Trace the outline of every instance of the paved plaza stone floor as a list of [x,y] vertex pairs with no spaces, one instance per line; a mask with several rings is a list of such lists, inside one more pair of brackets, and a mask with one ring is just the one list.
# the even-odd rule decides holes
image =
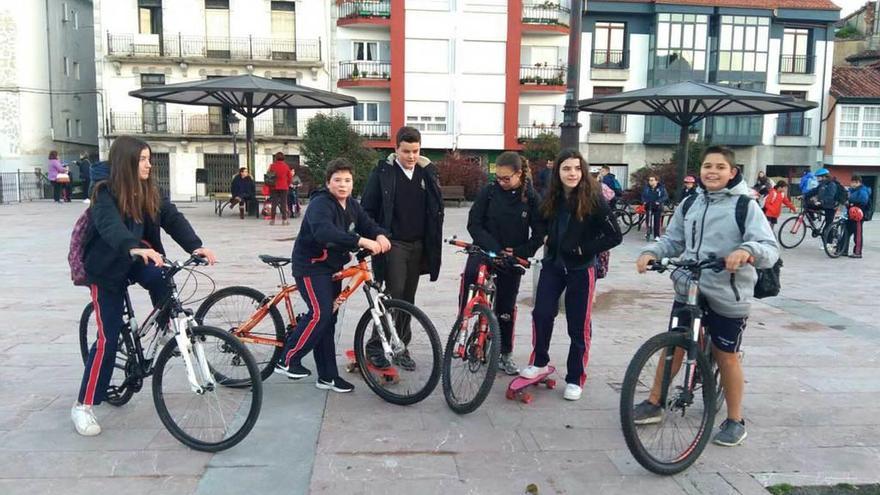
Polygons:
[[[425,402],[405,408],[385,403],[355,377],[356,392],[342,395],[318,391],[310,381],[292,382],[276,375],[266,381],[262,414],[252,434],[234,449],[213,455],[189,450],[170,437],[157,418],[148,386],[123,408],[98,407],[103,434],[88,439],[75,434],[68,415],[83,371],[76,341],[79,314],[88,298],[87,290],[70,285],[66,259],[70,230],[84,204],[33,203],[0,206],[0,315],[0,493],[5,494],[292,494],[522,494],[531,482],[544,494],[759,494],[773,484],[814,485],[880,482],[880,323],[877,294],[880,290],[880,221],[866,224],[865,259],[827,259],[815,238],[784,254],[783,295],[755,304],[744,340],[746,384],[745,412],[750,436],[737,448],[708,447],[695,465],[679,476],[659,477],[644,471],[627,452],[618,422],[618,388],[625,368],[639,343],[664,328],[672,291],[666,275],[636,275],[632,264],[643,241],[633,233],[613,252],[609,277],[598,282],[588,380],[581,401],[563,401],[561,389],[539,391],[530,405],[504,400],[507,378],[500,376],[484,406],[468,416],[457,416],[446,407],[440,387]],[[217,251],[221,263],[206,270],[220,287],[239,283],[272,292],[277,275],[255,258],[258,253],[288,255],[299,224],[271,227],[261,221],[215,216],[209,203],[180,205],[206,243]],[[417,302],[434,321],[444,341],[454,318],[458,273],[466,259],[447,246],[440,281],[431,284],[423,277]],[[515,357],[522,365],[529,355],[532,279],[527,275],[521,291]],[[341,316],[338,351],[351,346],[353,328],[365,304],[356,296]],[[445,234],[465,236],[466,208],[448,208]],[[550,357],[562,366],[569,341],[559,321]],[[135,308],[145,308],[145,296],[136,290]],[[197,293],[204,296],[211,287],[202,280]],[[184,255],[175,247],[171,257]]]

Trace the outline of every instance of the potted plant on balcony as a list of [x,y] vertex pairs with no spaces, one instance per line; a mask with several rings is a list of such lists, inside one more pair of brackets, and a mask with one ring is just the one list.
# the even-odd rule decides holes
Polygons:
[[386,71],[385,70],[382,74],[383,79],[390,80],[390,77],[388,72]]
[[356,80],[360,78],[360,72],[357,65],[354,65],[354,66],[351,72],[350,77],[352,80]]
[[379,74],[377,70],[376,72],[375,70],[370,73],[370,76],[374,78],[378,78]]

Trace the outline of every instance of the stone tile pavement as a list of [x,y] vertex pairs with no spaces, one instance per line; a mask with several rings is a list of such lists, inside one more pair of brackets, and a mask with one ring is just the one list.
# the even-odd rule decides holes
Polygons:
[[[0,298],[4,328],[0,335],[0,494],[85,493],[181,493],[390,494],[407,493],[520,494],[532,482],[542,493],[759,494],[771,483],[816,484],[880,482],[880,456],[880,322],[876,310],[880,276],[880,222],[867,223],[865,258],[829,260],[811,238],[796,250],[784,252],[784,295],[755,305],[744,342],[747,385],[745,407],[750,436],[743,446],[731,449],[709,446],[689,472],[673,477],[658,477],[643,470],[627,452],[618,423],[618,386],[630,357],[641,342],[664,328],[671,292],[666,276],[634,274],[632,263],[642,243],[634,233],[612,255],[611,274],[598,284],[589,375],[583,398],[577,402],[562,401],[561,390],[540,390],[530,406],[503,399],[508,378],[500,376],[484,406],[468,416],[457,416],[446,407],[440,388],[421,404],[403,408],[385,403],[357,379],[354,394],[328,395],[307,382],[290,382],[275,375],[266,382],[262,415],[251,435],[234,449],[213,455],[190,451],[164,432],[146,389],[124,407],[100,406],[98,415],[105,432],[97,438],[80,438],[74,432],[68,416],[83,371],[76,343],[77,322],[88,292],[69,283],[66,260],[70,228],[84,205],[41,203],[0,206],[0,272],[4,277]],[[299,225],[269,227],[260,221],[214,216],[210,204],[180,204],[206,243],[217,251],[222,262],[207,271],[219,287],[240,283],[271,293],[277,275],[255,258],[258,253],[287,255]],[[434,321],[444,341],[453,321],[458,275],[465,259],[448,247],[440,280],[432,284],[423,279],[418,302]],[[529,354],[531,278],[526,277],[522,286],[515,355],[522,364]],[[338,335],[340,352],[350,346],[354,326],[365,304],[355,297],[343,311]],[[445,232],[465,237],[466,208],[448,208]],[[562,365],[568,339],[560,326],[550,353]],[[204,296],[212,287],[202,279],[194,297]],[[145,308],[145,296],[135,291],[135,308]],[[171,256],[184,256],[175,246]]]

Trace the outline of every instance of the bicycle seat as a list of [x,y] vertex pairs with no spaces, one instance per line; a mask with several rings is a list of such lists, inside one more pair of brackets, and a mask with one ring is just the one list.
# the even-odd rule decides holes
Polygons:
[[278,267],[285,266],[291,262],[290,258],[279,257],[268,255],[259,255],[259,259],[263,262],[269,265],[277,268]]

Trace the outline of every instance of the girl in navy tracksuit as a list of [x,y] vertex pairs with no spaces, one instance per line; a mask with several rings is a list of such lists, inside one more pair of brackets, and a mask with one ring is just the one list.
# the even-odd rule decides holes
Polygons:
[[663,205],[669,198],[665,189],[656,176],[649,176],[648,183],[643,190],[642,194],[642,198],[646,211],[646,215],[650,216],[652,230],[654,239],[659,238],[661,229]]
[[602,197],[599,184],[588,172],[586,161],[576,150],[564,150],[556,160],[548,194],[540,208],[548,224],[548,234],[545,247],[545,254],[535,296],[535,306],[533,312],[533,337],[534,349],[530,359],[530,365],[520,373],[524,378],[534,378],[545,372],[550,359],[549,347],[561,294],[565,291],[566,320],[571,341],[568,354],[565,399],[576,400],[580,398],[586,377],[585,369],[588,361],[591,338],[591,313],[595,280],[595,265],[596,255],[621,243],[622,236],[608,204]]
[[[546,232],[545,222],[539,210],[540,198],[532,187],[528,165],[516,152],[504,152],[496,160],[496,182],[485,187],[479,194],[470,210],[467,227],[476,245],[488,251],[499,253],[503,252],[524,258],[532,257],[542,243]],[[521,270],[503,266],[494,268],[496,290],[493,309],[498,318],[501,332],[501,370],[510,375],[516,375],[519,371],[511,356],[516,315],[516,301],[522,275]],[[460,307],[464,308],[468,291],[464,289],[475,282],[480,265],[483,261],[482,256],[469,256],[463,275],[460,296]]]
[[[163,249],[159,232],[162,228],[187,252],[204,256],[211,263],[215,262],[214,254],[204,247],[186,219],[167,198],[161,200],[155,183],[150,174],[150,148],[144,141],[128,136],[120,136],[111,144],[109,178],[97,183],[93,189],[90,207],[91,226],[86,235],[83,260],[90,287],[98,331],[97,339],[87,358],[78,399],[71,412],[72,419],[78,433],[88,436],[97,435],[101,431],[91,407],[104,401],[114,368],[119,334],[123,324],[124,292],[129,283],[137,283],[149,291],[152,303],[157,306],[167,295],[169,289],[161,271]],[[140,257],[144,262],[133,263],[131,257]]]
[[308,307],[308,313],[298,321],[296,327],[287,337],[282,355],[282,362],[276,364],[275,372],[296,379],[312,375],[301,363],[302,358],[313,349],[318,375],[316,385],[319,389],[349,392],[355,387],[341,378],[337,371],[334,334],[336,321],[334,303],[341,290],[341,281],[332,281],[332,275],[341,270],[350,259],[350,251],[358,247],[365,248],[376,254],[388,251],[391,247],[386,232],[371,219],[351,195],[353,184],[353,166],[344,159],[335,159],[328,164],[326,190],[320,190],[312,195],[293,249],[292,258],[293,274],[303,299]]

